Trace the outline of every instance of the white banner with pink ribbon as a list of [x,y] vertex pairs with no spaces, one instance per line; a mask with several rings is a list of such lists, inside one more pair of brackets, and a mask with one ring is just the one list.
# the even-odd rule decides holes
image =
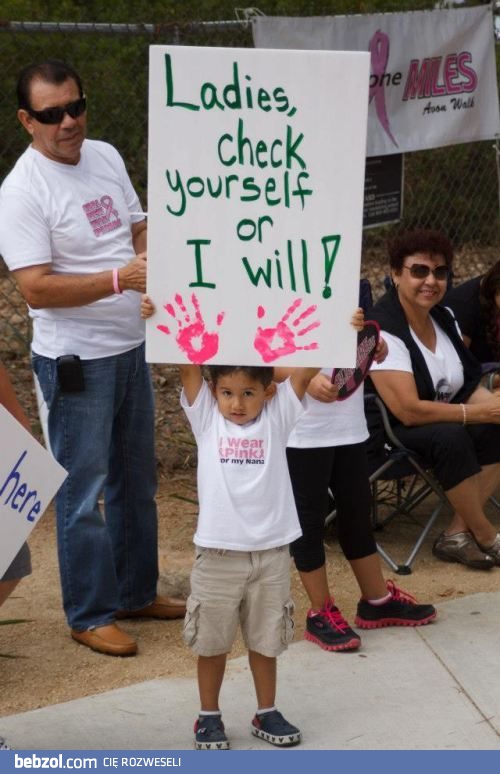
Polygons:
[[369,51],[371,55],[367,157],[414,151],[493,138],[500,130],[498,91],[496,72],[492,10],[487,5],[472,8],[369,15],[294,18],[257,16],[253,24],[255,47],[279,49],[304,49]]

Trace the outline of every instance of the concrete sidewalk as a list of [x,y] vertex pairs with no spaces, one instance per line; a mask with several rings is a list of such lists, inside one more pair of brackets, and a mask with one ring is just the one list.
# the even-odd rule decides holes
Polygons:
[[[304,641],[293,644],[279,662],[278,705],[287,718],[302,729],[303,743],[297,750],[444,749],[485,750],[500,749],[500,593],[475,595],[440,604],[438,622],[419,628],[392,628],[363,632],[363,648],[356,653],[330,653]],[[156,749],[173,750],[192,749],[192,728],[199,704],[195,679],[169,679],[152,681],[94,696],[0,719],[0,731],[15,749]],[[230,661],[222,695],[223,717],[233,750],[276,749],[250,735],[249,724],[255,710],[252,681],[245,658]]]

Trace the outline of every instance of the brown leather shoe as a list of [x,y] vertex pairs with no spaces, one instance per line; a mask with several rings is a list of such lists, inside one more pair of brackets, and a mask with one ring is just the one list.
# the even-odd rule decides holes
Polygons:
[[141,609],[133,611],[118,611],[116,614],[116,619],[137,618],[176,619],[183,618],[186,612],[186,601],[182,599],[167,597],[157,596],[155,600],[149,605]]
[[131,656],[136,654],[137,650],[137,643],[127,634],[115,624],[111,624],[80,632],[71,629],[71,637],[79,643],[88,647],[93,650],[107,655],[120,656]]

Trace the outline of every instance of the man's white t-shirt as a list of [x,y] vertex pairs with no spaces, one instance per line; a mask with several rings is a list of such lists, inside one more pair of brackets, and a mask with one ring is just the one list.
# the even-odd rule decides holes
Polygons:
[[[299,448],[307,448],[330,447],[360,443],[368,438],[368,433],[364,409],[364,391],[362,385],[346,401],[336,401],[332,403],[324,403],[306,395],[304,402],[305,410],[297,422],[291,433],[288,443],[288,447]],[[323,369],[322,373],[331,378],[332,369]]]
[[264,550],[286,545],[298,538],[301,534],[286,458],[286,446],[291,429],[304,409],[288,380],[278,386],[276,395],[266,403],[259,417],[251,423],[240,426],[223,417],[205,380],[194,404],[189,406],[183,391],[181,395],[181,404],[191,425],[198,447],[198,480],[199,514],[194,543],[200,547],[247,551]]
[[[464,381],[463,366],[456,350],[449,338],[438,324],[431,318],[436,334],[436,345],[435,352],[430,351],[420,340],[410,327],[410,331],[426,362],[436,393],[435,401],[450,402],[463,385]],[[413,373],[410,355],[405,343],[399,338],[382,330],[382,334],[388,345],[388,354],[385,360],[379,364],[373,362],[370,371],[400,371]]]
[[[88,274],[122,267],[135,256],[130,224],[143,220],[140,203],[128,176],[122,158],[114,147],[104,142],[85,140],[82,146],[80,162],[74,166],[53,161],[30,146],[20,158],[0,188],[0,252],[11,271],[41,264],[52,264],[52,271],[57,274]],[[139,345],[144,339],[144,323],[140,319],[140,293],[127,291],[121,294],[112,295],[84,306],[60,308],[29,309],[33,321],[33,351],[54,359],[61,354],[77,354],[86,360],[119,354]]]

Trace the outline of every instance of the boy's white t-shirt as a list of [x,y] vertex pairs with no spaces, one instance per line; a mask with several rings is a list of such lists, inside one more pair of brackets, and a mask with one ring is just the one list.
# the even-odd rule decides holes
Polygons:
[[[288,447],[299,448],[308,448],[333,447],[360,443],[368,439],[368,433],[364,409],[364,391],[361,385],[347,400],[330,403],[324,403],[306,395],[304,402],[305,410],[292,430],[288,443]],[[331,378],[332,369],[323,369],[322,373]]]
[[247,551],[264,550],[286,545],[299,537],[301,532],[286,460],[286,446],[290,431],[304,409],[288,380],[277,386],[277,394],[266,402],[260,416],[252,422],[242,426],[233,423],[223,417],[205,380],[194,403],[189,407],[183,390],[181,397],[181,404],[191,425],[198,447],[198,480],[199,514],[194,543],[200,547]]
[[[430,350],[419,340],[410,327],[410,331],[426,362],[436,393],[435,401],[450,402],[463,385],[464,381],[463,366],[456,350],[449,338],[438,324],[431,318],[436,334],[436,348],[434,353]],[[386,332],[382,331],[383,336],[388,345],[388,355],[382,363],[373,363],[370,370],[374,372],[392,370],[413,373],[409,350],[400,338]]]
[[[99,141],[85,140],[82,146],[80,162],[75,165],[59,163],[48,158],[30,146],[19,159],[0,189],[0,252],[11,271],[42,264],[51,264],[54,274],[90,274],[124,266],[135,256],[130,225],[144,219],[139,201],[128,176],[122,158],[113,146]],[[34,319],[32,348],[38,354],[53,358],[63,354],[75,353],[85,360],[120,354],[139,345],[144,339],[144,323],[140,318],[140,293],[125,291],[82,306],[75,307],[30,309],[30,316]]]

